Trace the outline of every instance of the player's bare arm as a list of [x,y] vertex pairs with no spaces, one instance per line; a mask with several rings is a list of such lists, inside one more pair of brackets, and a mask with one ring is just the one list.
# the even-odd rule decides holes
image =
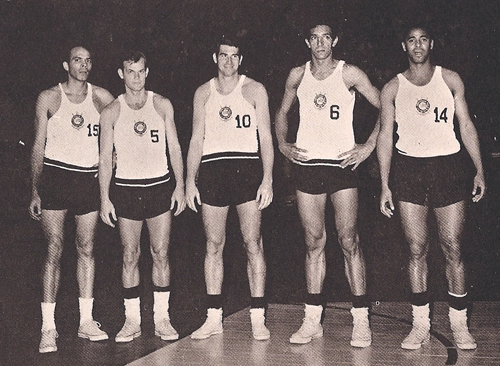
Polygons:
[[268,101],[268,96],[264,86],[260,83],[250,79],[248,83],[243,88],[243,94],[246,99],[253,102],[256,112],[256,116],[258,123],[258,129],[260,149],[263,168],[263,180],[257,192],[256,200],[259,204],[258,207],[260,211],[265,208],[273,201],[273,180],[272,175],[274,160],[274,149],[272,143],[269,108]]
[[97,86],[93,85],[93,101],[94,105],[99,113],[101,113],[107,105],[108,105],[115,99],[111,93],[105,89]]
[[101,204],[100,211],[100,216],[103,222],[111,227],[115,227],[115,223],[117,218],[114,206],[109,197],[109,189],[112,176],[113,150],[114,141],[113,140],[113,131],[114,125],[120,113],[120,105],[118,100],[115,100],[102,111],[100,118],[100,140],[99,163],[98,172],[100,191]]
[[[345,64],[343,70],[343,78],[347,88],[349,89],[354,88],[366,98],[372,105],[378,109],[380,109],[380,93],[378,89],[374,87],[366,74],[359,68],[353,65]],[[342,168],[352,165],[352,170],[355,170],[362,162],[368,158],[375,148],[377,138],[380,128],[380,119],[378,118],[373,130],[366,142],[363,144],[356,144],[354,148],[338,156],[344,159],[341,164]]]
[[442,75],[444,80],[452,92],[455,102],[455,114],[457,118],[463,143],[473,162],[476,169],[476,174],[474,178],[474,183],[472,193],[474,202],[478,202],[484,195],[486,190],[486,186],[481,156],[477,131],[470,117],[467,103],[465,97],[465,88],[463,82],[458,73],[444,68],[442,70]]
[[34,124],[35,136],[31,156],[31,182],[32,196],[29,208],[31,218],[37,221],[41,219],[41,200],[38,192],[40,180],[43,168],[43,163],[47,133],[47,127],[49,118],[56,112],[60,105],[61,99],[59,88],[57,86],[44,91],[39,94],[36,104]]
[[184,168],[182,158],[181,148],[179,142],[176,128],[174,120],[174,110],[170,100],[155,93],[154,98],[154,102],[155,108],[165,120],[165,130],[167,142],[167,146],[172,167],[176,181],[176,186],[172,195],[171,202],[171,210],[175,209],[174,215],[177,216],[184,210],[186,203],[185,204],[184,185]]
[[288,143],[286,139],[288,131],[288,114],[291,108],[297,100],[297,89],[304,75],[305,69],[305,65],[298,67],[291,70],[286,82],[284,95],[280,106],[276,114],[275,121],[275,127],[279,150],[286,158],[292,161],[307,161],[307,151],[296,147],[295,143]]
[[393,148],[393,133],[395,122],[395,98],[399,87],[398,79],[394,78],[383,87],[380,97],[381,105],[380,130],[377,141],[377,155],[380,167],[381,183],[380,209],[383,214],[388,217],[392,217],[394,209],[394,205],[391,191],[389,187],[389,178]]
[[203,151],[203,144],[205,124],[205,111],[204,106],[210,94],[210,86],[208,82],[198,88],[195,93],[193,103],[193,123],[192,136],[190,141],[187,159],[186,186],[186,202],[189,208],[196,212],[198,212],[196,204],[201,205],[201,200],[199,192],[196,186],[196,180],[200,164]]

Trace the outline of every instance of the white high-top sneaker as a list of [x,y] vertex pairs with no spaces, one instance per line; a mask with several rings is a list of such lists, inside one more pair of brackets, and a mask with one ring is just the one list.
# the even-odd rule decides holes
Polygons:
[[450,307],[449,310],[449,315],[450,323],[454,338],[458,348],[465,350],[477,349],[477,346],[475,340],[470,333],[468,329],[467,322],[467,310],[457,310]]
[[353,328],[352,335],[350,343],[352,347],[358,347],[362,348],[370,346],[372,341],[372,334],[370,328],[368,316],[368,308],[367,307],[363,308],[352,308],[350,311],[353,317]]
[[422,344],[430,340],[430,323],[429,312],[430,314],[429,304],[421,306],[412,305],[413,319],[413,324],[412,329],[408,336],[404,339],[400,346],[404,349],[409,349],[413,350],[421,348]]
[[220,334],[223,332],[222,321],[222,315],[223,313],[222,308],[216,309],[210,307],[207,311],[207,317],[205,323],[198,329],[191,334],[191,339],[204,339],[208,338],[213,335]]
[[290,343],[301,344],[305,344],[311,342],[312,339],[319,338],[323,336],[323,328],[321,324],[320,324],[323,307],[320,305],[311,305],[305,304],[305,316],[302,325],[297,332],[292,335],[290,339]]
[[254,339],[259,340],[266,340],[270,338],[270,333],[269,329],[265,326],[265,308],[251,308],[250,311],[250,315],[252,327],[252,331]]

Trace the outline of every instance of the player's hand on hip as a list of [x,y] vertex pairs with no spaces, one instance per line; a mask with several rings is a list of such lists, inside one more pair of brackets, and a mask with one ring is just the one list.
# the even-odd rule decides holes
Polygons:
[[486,191],[486,187],[484,175],[479,173],[478,172],[474,178],[472,194],[473,196],[473,199],[472,197],[473,202],[477,202],[482,199]]
[[257,192],[256,200],[258,204],[258,210],[262,210],[270,205],[273,199],[273,193],[272,184],[266,183],[262,183],[258,189]]
[[30,217],[38,222],[41,218],[41,212],[42,214],[41,205],[41,200],[38,194],[35,194],[32,198],[29,208]]
[[185,209],[186,205],[186,201],[184,193],[184,189],[180,187],[176,187],[172,195],[171,201],[171,205],[170,210],[176,209],[173,216],[177,216]]
[[383,214],[389,218],[393,217],[394,209],[395,209],[392,197],[392,193],[390,189],[386,188],[382,188],[380,200],[380,210]]
[[104,200],[106,201],[101,201],[100,216],[103,222],[107,225],[114,228],[117,220],[117,218],[114,206],[110,200]]
[[343,159],[341,166],[343,169],[350,165],[353,165],[352,170],[355,170],[362,162],[368,158],[373,150],[372,147],[365,144],[355,144],[354,148],[339,155],[339,158]]
[[307,154],[307,150],[299,148],[293,143],[284,143],[279,145],[279,148],[282,154],[288,159],[295,162],[298,161],[307,161],[308,159]]
[[198,212],[197,205],[200,206],[201,204],[201,200],[199,191],[194,183],[187,183],[186,186],[186,190],[185,199],[188,207],[195,212]]

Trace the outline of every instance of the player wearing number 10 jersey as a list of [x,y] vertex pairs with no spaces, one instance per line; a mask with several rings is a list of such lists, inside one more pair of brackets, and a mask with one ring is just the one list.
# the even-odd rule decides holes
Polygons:
[[[289,338],[291,343],[307,343],[324,334],[320,321],[323,308],[322,289],[326,270],[325,247],[326,243],[325,220],[325,210],[327,199],[331,200],[335,211],[335,222],[338,233],[338,239],[344,253],[345,271],[353,296],[353,307],[351,311],[354,321],[351,343],[353,347],[368,347],[371,343],[371,333],[368,321],[369,302],[366,295],[365,261],[359,243],[357,224],[358,197],[356,167],[373,152],[379,128],[378,122],[366,144],[355,145],[353,128],[354,88],[375,107],[379,108],[379,92],[371,83],[365,73],[358,68],[332,57],[332,51],[338,40],[330,26],[323,23],[315,23],[306,29],[306,43],[311,51],[311,61],[292,69],[287,80],[282,103],[276,115],[276,133],[280,150],[286,158],[294,163],[294,178],[296,186],[298,210],[304,230],[307,248],[306,265],[307,298],[303,326]],[[288,122],[287,113],[298,98],[300,121],[295,144],[287,142]],[[343,169],[351,165],[352,169]]]
[[253,337],[259,340],[267,339],[271,336],[265,325],[265,285],[266,271],[260,226],[261,222],[261,211],[271,203],[273,196],[272,179],[273,153],[267,93],[263,85],[237,72],[242,59],[239,46],[233,39],[223,37],[213,58],[218,67],[218,76],[200,86],[194,95],[193,130],[187,161],[186,198],[188,206],[197,212],[197,204],[201,204],[206,236],[205,277],[207,293],[207,321],[191,335],[195,339],[203,339],[222,332],[222,311],[223,251],[226,234],[226,222],[229,206],[236,206],[248,259],[248,272],[251,296],[251,314]]

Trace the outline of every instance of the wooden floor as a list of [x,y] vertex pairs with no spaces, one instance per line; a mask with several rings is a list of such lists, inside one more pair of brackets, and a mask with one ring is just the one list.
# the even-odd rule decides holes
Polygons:
[[423,346],[420,350],[411,351],[400,349],[400,342],[410,329],[411,309],[407,303],[388,302],[375,305],[372,310],[371,323],[373,334],[373,345],[363,349],[352,348],[349,344],[352,326],[349,303],[330,303],[326,308],[324,320],[324,337],[305,345],[291,345],[288,340],[290,336],[300,325],[303,314],[303,305],[270,304],[267,314],[267,322],[272,334],[269,341],[255,341],[251,336],[251,329],[248,307],[226,318],[224,322],[224,333],[205,340],[192,340],[188,336],[129,364],[131,366],[176,365],[288,365],[354,365],[358,366],[365,365],[469,365],[473,366],[490,365],[500,365],[500,304],[496,302],[476,302],[471,313],[470,329],[477,341],[479,349],[472,351],[460,351],[454,345],[447,314],[448,306],[445,302],[434,303],[433,324],[431,341]]

